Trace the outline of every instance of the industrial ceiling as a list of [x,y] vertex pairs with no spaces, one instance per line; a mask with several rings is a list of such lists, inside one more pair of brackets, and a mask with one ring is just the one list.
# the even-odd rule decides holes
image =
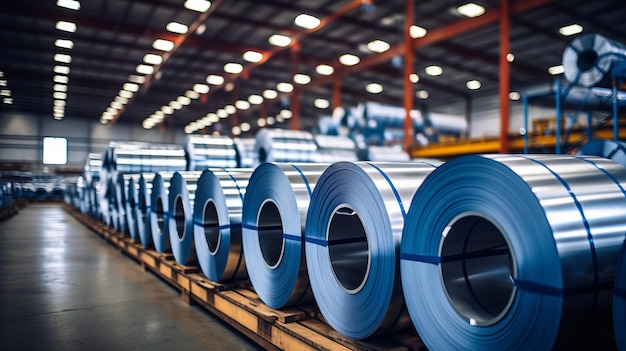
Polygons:
[[[217,129],[227,130],[246,121],[255,129],[259,117],[276,116],[280,121],[280,111],[289,109],[298,99],[300,127],[311,127],[319,115],[330,115],[334,97],[341,96],[341,105],[354,105],[367,100],[404,106],[405,0],[370,1],[366,0],[262,0],[199,1],[187,0],[59,0],[5,1],[0,12],[0,88],[3,96],[0,110],[32,113],[59,119],[70,117],[110,123],[126,122],[153,128],[183,128],[196,120],[195,128],[208,132]],[[411,46],[414,54],[412,98],[414,107],[434,110],[458,101],[473,101],[476,97],[497,96],[499,87],[500,0],[481,0],[473,2],[484,7],[484,13],[472,18],[460,14],[457,7],[469,1],[413,1],[412,24],[426,30],[426,35],[414,31]],[[511,91],[521,92],[528,87],[552,81],[562,75],[551,75],[547,69],[561,64],[563,49],[577,35],[565,36],[558,31],[565,25],[579,24],[583,33],[597,33],[618,41],[626,40],[626,2],[617,0],[510,0]],[[293,22],[302,13],[322,21],[312,29],[304,28]],[[284,47],[271,44],[269,39],[277,33],[292,40]],[[356,55],[361,61],[351,66],[340,63],[339,57],[345,54]],[[442,67],[443,74],[432,76],[424,72],[431,65]],[[318,74],[319,64],[333,67],[333,75]],[[172,51],[158,49],[157,39],[169,41]],[[474,80],[480,83],[478,89],[468,89]],[[195,3],[206,9],[188,9]],[[268,90],[276,91],[279,97],[273,98]],[[377,46],[372,41],[385,42]]]

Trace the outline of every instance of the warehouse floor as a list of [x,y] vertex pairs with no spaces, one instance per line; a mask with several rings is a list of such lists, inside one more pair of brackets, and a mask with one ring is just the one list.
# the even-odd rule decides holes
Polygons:
[[142,270],[141,266],[122,254],[73,218],[59,204],[30,204],[15,216],[0,223],[0,346],[0,350],[240,350],[256,350],[260,348],[223,322],[199,307],[185,305],[178,292],[152,274]]

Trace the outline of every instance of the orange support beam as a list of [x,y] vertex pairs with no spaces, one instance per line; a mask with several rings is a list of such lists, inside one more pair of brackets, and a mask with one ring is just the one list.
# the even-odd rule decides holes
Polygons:
[[499,66],[500,70],[499,79],[500,122],[500,153],[509,153],[509,139],[510,105],[509,97],[510,87],[510,63],[507,59],[507,56],[510,52],[510,17],[509,0],[501,0],[500,13],[500,49]]
[[410,28],[413,23],[414,11],[414,0],[405,0],[405,12],[404,35],[405,54],[404,57],[404,72],[403,76],[404,84],[404,107],[405,111],[404,132],[404,148],[408,153],[414,141],[413,135],[414,135],[412,119],[410,113],[413,107],[413,83],[408,79],[413,70],[414,53],[412,47],[412,39],[410,36]]

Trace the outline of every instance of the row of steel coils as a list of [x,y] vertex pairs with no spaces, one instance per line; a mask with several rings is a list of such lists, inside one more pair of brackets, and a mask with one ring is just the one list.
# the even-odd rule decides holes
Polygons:
[[[347,337],[360,339],[413,326],[430,350],[473,349],[480,350],[539,349],[626,348],[626,263],[622,249],[626,234],[626,167],[606,157],[593,156],[537,155],[486,155],[461,157],[448,162],[338,162],[330,164],[264,163],[254,169],[242,168],[209,169],[202,171],[158,172],[119,174],[107,193],[111,226],[159,252],[172,252],[178,264],[198,264],[206,278],[218,282],[248,278],[260,299],[273,309],[315,302],[328,325]],[[618,159],[626,154],[623,144],[606,142],[597,147],[600,154]]]

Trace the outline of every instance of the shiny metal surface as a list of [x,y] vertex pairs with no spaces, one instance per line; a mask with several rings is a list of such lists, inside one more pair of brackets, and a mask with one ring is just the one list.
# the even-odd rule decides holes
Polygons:
[[598,34],[584,34],[573,39],[563,52],[563,65],[565,70],[564,74],[566,79],[570,82],[588,87],[611,84],[611,69],[618,63],[626,61],[626,45],[610,40],[603,36]]
[[237,152],[234,140],[227,136],[195,135],[190,135],[186,138],[184,146],[188,161],[187,170],[192,171],[202,171],[208,168],[234,168],[239,166],[237,159]]
[[577,157],[558,155],[487,155],[464,157],[448,162],[430,175],[414,197],[403,232],[401,269],[403,287],[410,315],[420,335],[428,347],[434,349],[567,349],[614,348],[610,317],[612,286],[622,244],[626,234],[626,191],[626,168],[607,159],[596,157]]
[[267,162],[314,162],[314,155],[317,151],[317,147],[311,133],[304,131],[277,129],[271,129],[263,128],[256,135],[255,152],[260,163]]
[[[255,169],[250,179],[243,205],[242,223],[244,255],[250,279],[261,300],[271,307],[278,308],[312,300],[310,291],[304,254],[304,233],[310,197],[319,177],[328,165],[322,164],[303,164],[265,163]],[[283,234],[280,239],[277,233]]]
[[199,263],[205,276],[211,280],[219,282],[247,277],[247,273],[243,250],[242,237],[242,217],[243,201],[253,169],[245,169],[205,170],[198,181],[198,185],[194,207],[194,237],[195,247]]
[[401,238],[405,214],[413,195],[427,175],[435,169],[438,164],[417,163],[397,163],[339,162],[328,167],[318,180],[307,215],[306,228],[306,262],[316,262],[308,266],[310,282],[317,304],[325,319],[334,329],[351,338],[362,339],[372,335],[410,326],[410,322],[404,305],[398,265]]
[[587,142],[578,150],[577,154],[582,155],[599,156],[611,159],[611,160],[620,164],[626,167],[626,142],[609,140],[600,140],[596,139]]
[[170,182],[175,172],[157,172],[152,182],[152,189],[150,195],[150,230],[152,238],[152,242],[156,251],[161,252],[171,252],[171,247],[169,237],[169,227],[168,220],[171,215],[169,204],[169,196]]
[[151,201],[153,181],[156,176],[156,173],[142,173],[139,180],[137,196],[137,200],[136,215],[135,215],[139,239],[144,247],[153,248],[154,244],[152,240],[152,236],[151,213],[152,203]]
[[184,149],[179,145],[147,143],[139,142],[111,142],[107,151],[106,157],[103,161],[103,167],[109,172],[135,173],[185,170],[187,165]]
[[196,171],[182,171],[174,173],[170,181],[170,185],[168,198],[170,215],[167,222],[169,236],[169,240],[174,257],[177,262],[184,265],[197,262],[196,251],[194,246],[193,235],[194,231],[193,227],[194,205],[198,180],[203,172]]
[[314,161],[321,163],[330,163],[342,161],[347,161],[349,162],[358,161],[358,157],[356,144],[352,139],[342,136],[316,135],[314,137],[318,149],[314,156]]
[[235,138],[234,141],[235,145],[236,145],[239,168],[253,168],[259,165],[258,155],[255,151],[256,138]]

